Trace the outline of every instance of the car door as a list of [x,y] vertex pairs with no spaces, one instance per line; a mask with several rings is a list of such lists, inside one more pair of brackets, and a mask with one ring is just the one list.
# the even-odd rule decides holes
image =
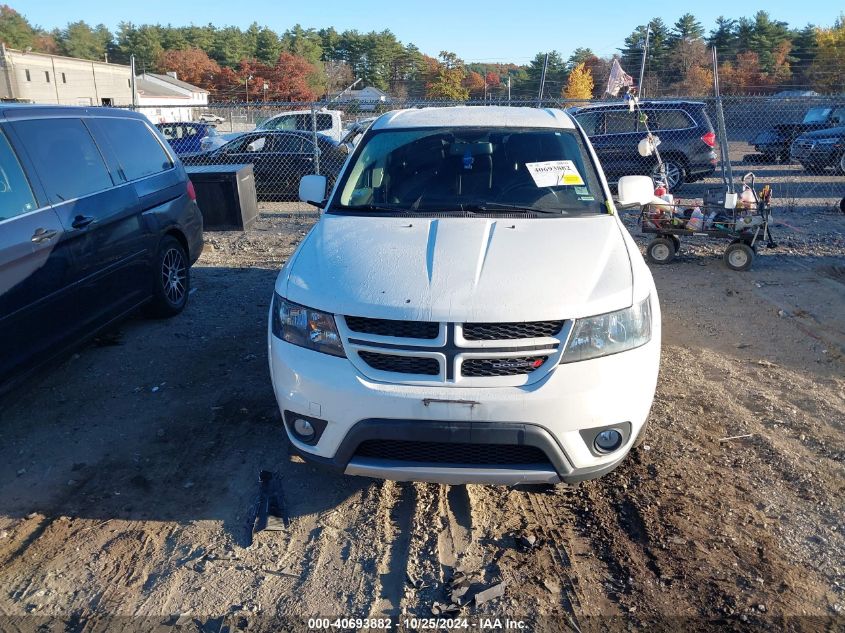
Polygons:
[[133,188],[138,202],[136,217],[132,219],[132,226],[140,225],[140,230],[128,235],[125,250],[132,255],[126,262],[125,276],[133,281],[126,286],[125,301],[130,305],[147,298],[153,287],[151,281],[160,238],[165,229],[174,219],[183,215],[186,184],[183,174],[177,168],[172,156],[147,122],[139,118],[117,117],[100,117],[92,120],[94,136],[101,147],[108,148],[114,162],[112,169],[118,173],[121,180]]
[[604,114],[604,129],[601,135],[592,140],[601,157],[603,168],[612,175],[614,179],[627,174],[650,174],[650,167],[638,153],[637,146],[643,135],[638,132],[637,123],[637,113],[631,111],[627,108],[605,109]]
[[279,156],[273,152],[275,133],[271,132],[249,134],[239,140],[229,149],[221,153],[222,162],[229,164],[252,164],[255,178],[256,189],[259,194],[272,194],[276,193],[279,180],[286,167]]
[[0,382],[4,381],[29,361],[38,361],[59,351],[65,338],[72,335],[78,328],[75,291],[72,278],[73,261],[62,223],[56,213],[47,202],[37,177],[25,155],[16,155],[4,131],[0,131]]
[[96,328],[138,302],[144,294],[141,285],[143,246],[145,228],[141,223],[139,200],[132,185],[121,180],[115,160],[94,140],[89,127],[91,121],[73,117],[16,121],[11,125],[36,167],[47,197],[62,224],[74,258],[74,280],[78,287],[80,319],[86,329]]

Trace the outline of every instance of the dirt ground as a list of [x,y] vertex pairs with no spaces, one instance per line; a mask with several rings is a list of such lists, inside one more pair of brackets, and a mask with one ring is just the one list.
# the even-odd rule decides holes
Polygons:
[[[452,585],[467,587],[465,598],[503,581],[503,596],[447,615],[475,631],[485,626],[484,617],[517,620],[532,630],[710,630],[720,623],[755,630],[844,630],[845,620],[845,216],[822,205],[782,214],[778,250],[761,253],[749,273],[728,272],[720,260],[725,243],[686,243],[675,263],[653,269],[663,310],[664,336],[660,381],[651,417],[649,439],[612,474],[580,485],[525,489],[384,482],[329,474],[289,456],[267,369],[265,327],[274,278],[315,218],[295,205],[278,205],[246,233],[206,233],[207,249],[192,273],[195,291],[184,314],[170,321],[132,320],[31,381],[0,403],[0,630],[110,631],[114,630],[271,631],[307,629],[311,617],[389,618],[405,630],[427,628],[434,603],[449,604]],[[284,530],[248,535],[261,468],[279,473],[289,526]]]

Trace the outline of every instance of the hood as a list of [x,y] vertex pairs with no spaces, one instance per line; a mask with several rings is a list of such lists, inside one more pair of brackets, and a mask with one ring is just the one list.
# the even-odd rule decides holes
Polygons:
[[818,130],[811,132],[807,132],[802,135],[803,138],[809,138],[814,139],[832,137],[845,137],[845,126],[839,126],[841,127],[827,128]]
[[804,130],[815,130],[821,128],[827,127],[827,124],[821,122],[815,123],[791,122],[793,123],[782,123],[774,125],[773,128],[776,132],[788,134],[787,133]]
[[337,314],[394,319],[437,321],[534,321],[589,316],[623,308],[632,304],[632,268],[619,223],[613,215],[554,219],[422,218],[322,216],[277,281],[277,291],[294,302]]

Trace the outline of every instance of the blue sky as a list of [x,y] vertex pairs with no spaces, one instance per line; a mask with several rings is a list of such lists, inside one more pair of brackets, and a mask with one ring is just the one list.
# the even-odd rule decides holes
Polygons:
[[[566,56],[578,46],[589,47],[602,56],[612,54],[635,27],[658,15],[670,26],[686,9],[684,3],[657,1],[642,3],[613,0],[598,1],[570,0],[523,2],[496,0],[477,2],[430,0],[348,0],[344,2],[321,0],[248,0],[239,4],[228,0],[147,0],[130,4],[112,0],[4,0],[33,23],[49,30],[80,19],[92,24],[103,23],[113,30],[120,21],[180,25],[213,23],[217,26],[233,25],[245,27],[254,21],[280,32],[297,23],[307,27],[320,28],[334,26],[337,30],[354,29],[365,31],[389,29],[404,43],[412,42],[427,54],[435,55],[441,50],[451,50],[467,61],[495,61],[525,63],[538,52],[556,49]],[[830,27],[843,10],[842,0],[770,0],[757,4],[727,0],[709,0],[691,11],[709,31],[718,15],[734,18],[753,15],[760,8],[767,10],[772,18],[785,21],[794,27],[802,27],[809,23]]]

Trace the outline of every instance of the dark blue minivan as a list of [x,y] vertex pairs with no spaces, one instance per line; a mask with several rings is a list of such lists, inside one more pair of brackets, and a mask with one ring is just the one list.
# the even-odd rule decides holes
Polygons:
[[0,385],[53,358],[142,306],[153,316],[166,317],[180,313],[188,300],[191,267],[202,251],[202,221],[191,182],[162,135],[140,114],[114,109],[9,104],[0,106]]

